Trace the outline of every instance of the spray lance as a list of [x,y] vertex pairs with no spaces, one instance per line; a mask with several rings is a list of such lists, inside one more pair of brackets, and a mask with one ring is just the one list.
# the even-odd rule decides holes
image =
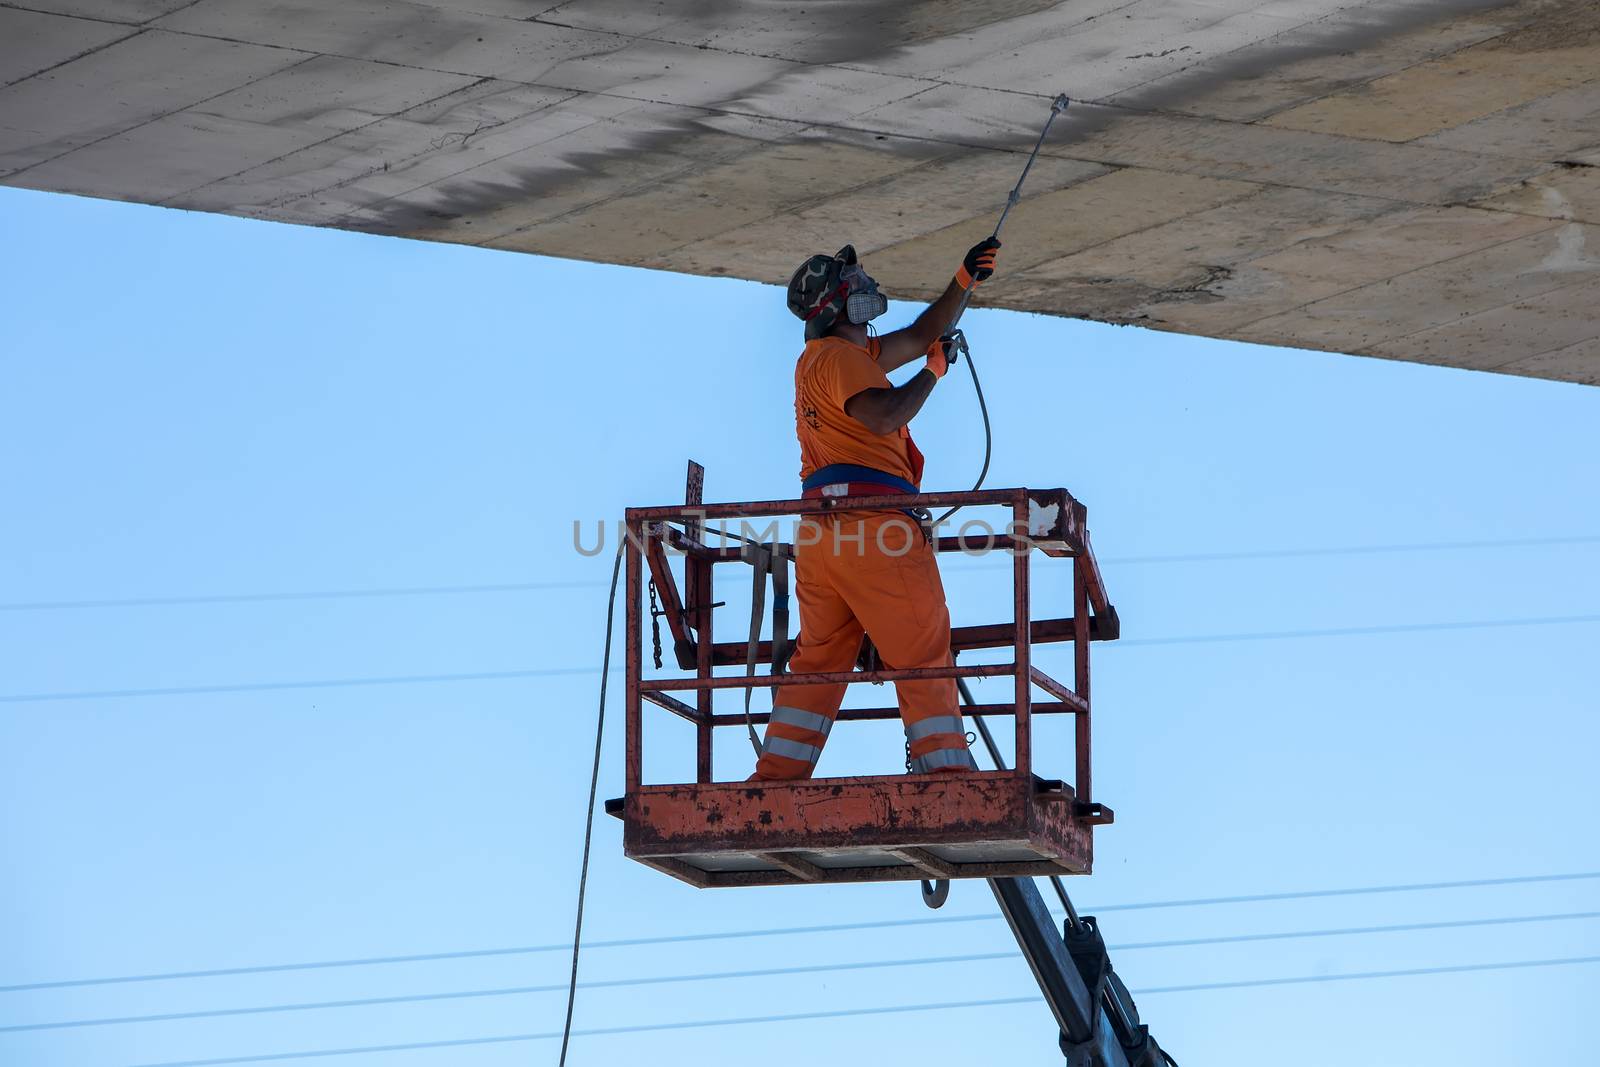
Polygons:
[[[951,340],[963,356],[971,376],[983,421],[985,441],[984,460],[973,490],[981,489],[988,472],[992,450],[992,430],[983,392],[964,333],[956,326],[968,306],[975,286],[965,290],[944,335]],[[1051,111],[1015,185],[1011,190],[990,237],[997,239],[1011,209],[1019,202],[1021,189],[1055,118],[1070,106],[1070,99],[1065,93],[1052,100]],[[935,909],[942,907],[949,895],[949,881],[945,879],[932,881],[924,879],[921,883],[922,899],[926,906]],[[974,721],[987,744],[998,768],[1002,766],[992,738],[981,717],[974,715]],[[1053,880],[1076,930],[1077,917],[1058,878]],[[946,511],[933,522],[934,530],[961,509],[958,504]],[[974,703],[964,680],[958,680],[962,694],[968,704]]]
[[[981,488],[988,472],[992,450],[992,432],[985,400],[964,332],[957,326],[969,303],[976,286],[965,290],[944,335],[952,340],[961,354],[966,357],[965,362],[972,379],[984,426],[985,448],[982,467],[973,488],[974,492]],[[1009,194],[991,235],[997,240],[1010,211],[1019,201],[1022,187],[1043,145],[1054,119],[1071,105],[1067,94],[1060,94],[1052,101],[1050,113],[1016,183]],[[935,527],[946,521],[960,509],[959,505],[949,509],[934,522]]]

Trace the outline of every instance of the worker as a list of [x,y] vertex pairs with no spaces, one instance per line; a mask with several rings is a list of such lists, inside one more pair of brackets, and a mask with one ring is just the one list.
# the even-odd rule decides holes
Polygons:
[[[887,300],[848,244],[835,255],[813,255],[795,271],[788,288],[788,307],[804,322],[806,342],[795,369],[795,410],[804,498],[918,494],[925,462],[907,427],[959,354],[948,329],[966,291],[992,276],[1000,241],[991,237],[970,249],[948,288],[907,327],[881,336],[870,335],[867,324],[887,310]],[[848,671],[857,662],[865,632],[884,666],[898,670],[952,666],[949,615],[928,528],[903,510],[834,511],[807,517],[796,530],[795,553],[800,632],[788,669],[795,673]],[[779,686],[754,780],[809,779],[837,715],[846,685]],[[958,705],[954,678],[896,681],[911,773],[962,773],[975,769]],[[886,375],[920,357],[925,367],[903,385],[894,386]]]

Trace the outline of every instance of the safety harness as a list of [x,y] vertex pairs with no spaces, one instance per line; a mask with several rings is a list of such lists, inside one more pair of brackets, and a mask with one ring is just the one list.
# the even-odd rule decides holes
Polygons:
[[807,499],[842,496],[900,494],[915,495],[919,490],[912,482],[890,473],[859,465],[839,463],[822,466],[802,481],[802,496]]
[[[771,672],[774,677],[785,673],[791,650],[789,634],[789,552],[780,546],[747,541],[741,549],[741,557],[751,565],[753,571],[751,620],[748,634],[746,664],[747,678],[754,677],[759,647],[759,637],[765,610],[766,585],[770,575],[773,599],[772,624]],[[744,713],[749,737],[758,759],[765,751],[753,721],[751,710],[752,687],[746,687],[744,698]],[[772,686],[773,700],[777,700],[778,686]]]
[[[865,466],[839,463],[827,465],[816,470],[802,482],[802,497],[808,499],[836,497],[887,495],[915,495],[921,491],[915,484],[896,475]],[[922,508],[899,509],[920,526],[926,526],[930,519],[928,511]]]

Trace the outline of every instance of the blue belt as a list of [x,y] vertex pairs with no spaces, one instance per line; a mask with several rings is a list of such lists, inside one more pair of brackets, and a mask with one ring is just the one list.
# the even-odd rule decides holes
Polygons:
[[920,491],[913,483],[895,475],[864,466],[840,463],[827,465],[816,470],[802,482],[802,491],[808,491],[827,485],[843,483],[864,483],[887,487],[892,491],[908,494],[916,494]]

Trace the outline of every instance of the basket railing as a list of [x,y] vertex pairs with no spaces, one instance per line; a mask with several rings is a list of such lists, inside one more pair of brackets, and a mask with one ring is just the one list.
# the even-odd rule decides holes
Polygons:
[[[964,492],[703,504],[695,500],[698,487],[691,471],[690,504],[628,509],[624,520],[626,601],[626,788],[631,793],[642,786],[642,707],[648,702],[692,723],[696,731],[696,782],[713,782],[712,739],[715,728],[767,722],[767,712],[717,712],[712,701],[716,691],[831,683],[886,682],[913,679],[1011,677],[1011,701],[967,705],[965,714],[1014,716],[1014,774],[1033,774],[1032,717],[1036,714],[1068,714],[1075,717],[1073,794],[1081,804],[1091,801],[1090,641],[1116,638],[1119,626],[1083,526],[1084,508],[1062,490],[995,489]],[[761,541],[766,552],[792,560],[792,543],[734,536],[735,544],[706,542],[729,522],[850,512],[952,508],[1004,508],[1009,518],[1000,530],[970,519],[953,535],[938,534],[929,541],[939,553],[1005,551],[1011,558],[1013,618],[1000,624],[951,626],[952,652],[1010,647],[1011,662],[908,669],[865,669],[820,673],[716,674],[717,667],[747,666],[749,641],[715,641],[712,570],[719,565],[755,562],[746,541]],[[1030,570],[1034,553],[1072,559],[1072,616],[1034,621],[1031,616]],[[644,588],[647,572],[661,603],[655,612],[668,623],[677,667],[695,672],[692,677],[644,678]],[[1069,687],[1033,664],[1032,644],[1065,641],[1074,644],[1073,682]],[[841,708],[838,721],[898,719],[897,707]],[[683,558],[684,584],[680,594],[669,560],[675,554]],[[772,642],[760,641],[755,662],[770,663]]]

